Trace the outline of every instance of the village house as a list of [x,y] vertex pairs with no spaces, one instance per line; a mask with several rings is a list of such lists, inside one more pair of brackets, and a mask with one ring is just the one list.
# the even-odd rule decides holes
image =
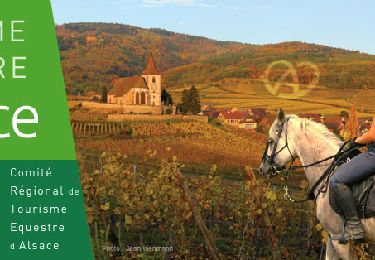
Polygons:
[[157,70],[152,53],[147,58],[147,64],[141,75],[137,76],[122,78],[116,78],[112,80],[113,87],[108,94],[107,103],[110,104],[114,104],[122,106],[123,113],[150,114],[161,114],[162,109],[161,98],[161,73]]
[[101,94],[100,94],[93,90],[90,90],[86,92],[85,95],[85,96],[89,98],[89,100],[96,101],[100,101],[101,99]]
[[202,105],[201,103],[201,111],[202,113],[206,111],[209,111],[216,110],[212,105],[207,103],[203,103]]
[[340,133],[345,127],[346,122],[346,118],[343,117],[339,115],[331,115],[323,118],[323,122],[330,131],[336,133],[336,134],[340,134]]
[[298,115],[302,118],[306,118],[316,122],[324,124],[330,131],[336,134],[340,135],[340,133],[345,127],[346,119],[343,117],[339,115],[332,115],[326,116],[321,114],[315,113],[307,113]]
[[246,111],[239,111],[235,109],[231,109],[230,111],[225,111],[219,112],[217,119],[224,124],[235,127],[246,129],[256,129],[257,127],[257,123],[255,119]]
[[303,113],[298,115],[300,116],[298,117],[305,118],[306,118],[318,123],[323,123],[324,121],[324,116],[320,115],[322,114],[316,113]]
[[261,123],[262,119],[266,117],[267,113],[265,108],[251,108],[249,109],[248,110],[249,114],[255,121],[259,123],[260,121]]
[[361,134],[363,134],[367,132],[368,132],[371,127],[372,119],[370,118],[366,118],[364,119],[360,119],[359,122],[359,130]]

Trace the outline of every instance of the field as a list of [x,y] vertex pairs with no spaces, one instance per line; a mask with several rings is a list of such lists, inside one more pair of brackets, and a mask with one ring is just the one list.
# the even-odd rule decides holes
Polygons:
[[[320,230],[316,225],[314,217],[307,217],[315,209],[312,204],[286,206],[288,202],[282,198],[283,192],[277,179],[273,185],[258,179],[251,169],[259,164],[266,137],[263,133],[249,132],[191,120],[176,120],[155,123],[144,121],[127,123],[127,134],[89,132],[79,132],[75,138],[85,199],[85,203],[95,254],[98,259],[121,259],[126,258],[154,259],[177,258],[194,259],[213,256],[207,251],[207,242],[200,227],[202,223],[207,227],[220,255],[226,259],[236,259],[239,254],[245,258],[267,259],[276,253],[298,258],[315,259],[321,250]],[[170,252],[134,252],[127,249],[133,246],[166,246],[174,250]],[[290,180],[294,188],[293,196],[301,198],[304,196],[306,186],[301,175]],[[119,246],[121,254],[100,250],[103,244]],[[294,239],[302,235],[306,236],[306,240]],[[280,239],[276,246],[272,240]],[[185,197],[191,196],[192,202]]]
[[[209,249],[209,244],[214,245],[217,254],[224,259],[282,259],[316,259],[324,254],[324,245],[327,235],[316,221],[314,203],[294,204],[284,199],[283,181],[279,178],[265,181],[252,170],[259,165],[266,140],[266,135],[259,132],[248,132],[244,130],[221,126],[214,122],[206,123],[190,119],[150,121],[136,121],[117,123],[104,122],[101,115],[90,115],[91,121],[78,120],[82,115],[75,114],[72,124],[75,128],[75,140],[87,215],[95,257],[99,259],[161,259],[172,258],[197,259],[212,258],[213,254]],[[288,180],[293,198],[301,199],[305,197],[308,186],[303,174],[295,173]],[[103,245],[117,247],[119,251],[102,251]],[[143,251],[143,247],[152,248],[163,248],[167,251]]]
[[[196,122],[189,120],[173,121],[169,121],[163,122],[133,122],[128,124],[130,136],[123,138],[114,136],[110,136],[98,138],[92,138],[95,134],[80,138],[76,138],[76,145],[78,150],[84,154],[101,154],[102,152],[119,153],[124,154],[131,158],[141,166],[139,167],[144,167],[144,160],[157,162],[161,160],[166,160],[174,156],[181,162],[185,164],[188,170],[194,172],[205,171],[209,169],[210,165],[216,164],[219,171],[236,178],[243,174],[245,165],[260,165],[261,149],[267,137],[263,134],[254,132],[253,133],[202,122]],[[89,129],[87,126],[87,131],[89,134]],[[96,124],[89,124],[93,126]]]
[[[289,113],[310,113],[333,114],[338,114],[343,110],[349,111],[352,104],[356,104],[359,117],[371,117],[375,111],[375,90],[369,90],[338,89],[332,90],[319,85],[307,95],[299,98],[289,99],[282,99],[272,95],[267,90],[263,82],[259,80],[237,79],[226,80],[215,83],[199,84],[195,85],[200,92],[201,100],[202,103],[208,103],[219,108],[226,108],[235,107],[239,108],[262,107],[271,110],[275,110],[280,107]],[[169,89],[176,101],[180,100],[182,91],[190,86],[186,85]],[[281,91],[289,91],[286,87]]]

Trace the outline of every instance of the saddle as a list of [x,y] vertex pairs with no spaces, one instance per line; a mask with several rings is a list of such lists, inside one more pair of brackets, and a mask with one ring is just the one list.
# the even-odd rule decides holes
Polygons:
[[352,189],[354,198],[355,198],[357,210],[361,218],[371,218],[375,216],[375,189],[374,185],[375,181],[375,175],[373,175],[369,177],[369,178],[362,182],[357,184],[353,185]]
[[[365,219],[375,217],[375,171],[374,174],[362,181],[354,184],[351,187],[356,204],[357,211],[361,219]],[[330,194],[329,198],[330,205],[335,212],[340,215],[343,215],[343,212],[337,204],[334,198],[333,194]],[[340,158],[341,161],[340,166],[345,161],[352,158],[361,152],[357,151],[346,156],[346,158]]]

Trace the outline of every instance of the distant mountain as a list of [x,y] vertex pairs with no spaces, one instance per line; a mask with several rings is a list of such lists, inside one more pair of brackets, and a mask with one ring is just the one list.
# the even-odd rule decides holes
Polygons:
[[[232,42],[217,41],[202,37],[192,36],[172,32],[161,29],[145,29],[128,25],[101,23],[72,23],[57,26],[57,35],[66,85],[69,92],[93,90],[98,90],[105,86],[111,87],[111,81],[114,76],[124,77],[139,74],[145,66],[145,60],[148,53],[153,52],[158,70],[163,71],[164,83],[169,87],[182,86],[188,84],[214,82],[229,78],[246,78],[257,79],[261,78],[268,65],[277,60],[286,60],[294,65],[303,61],[311,62],[317,65],[321,74],[320,83],[330,88],[359,88],[375,86],[375,56],[336,48],[299,42],[287,42],[278,44],[260,45],[255,45]],[[300,81],[307,83],[314,77],[313,69],[308,66],[301,66],[296,69]],[[274,79],[280,78],[285,70],[285,66],[279,65],[275,67]],[[293,77],[289,76],[285,80],[293,81]]]

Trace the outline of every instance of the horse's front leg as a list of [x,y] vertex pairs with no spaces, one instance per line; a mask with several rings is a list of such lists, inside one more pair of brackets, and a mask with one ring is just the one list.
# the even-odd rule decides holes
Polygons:
[[329,238],[327,239],[326,250],[326,258],[324,259],[329,260],[339,260],[339,256],[336,251],[334,247],[331,239]]
[[352,245],[351,244],[353,243],[344,244],[346,245],[340,244],[339,245],[338,240],[331,240],[332,246],[333,244],[334,249],[340,258],[344,260],[357,260],[358,258],[354,251],[354,249]]

